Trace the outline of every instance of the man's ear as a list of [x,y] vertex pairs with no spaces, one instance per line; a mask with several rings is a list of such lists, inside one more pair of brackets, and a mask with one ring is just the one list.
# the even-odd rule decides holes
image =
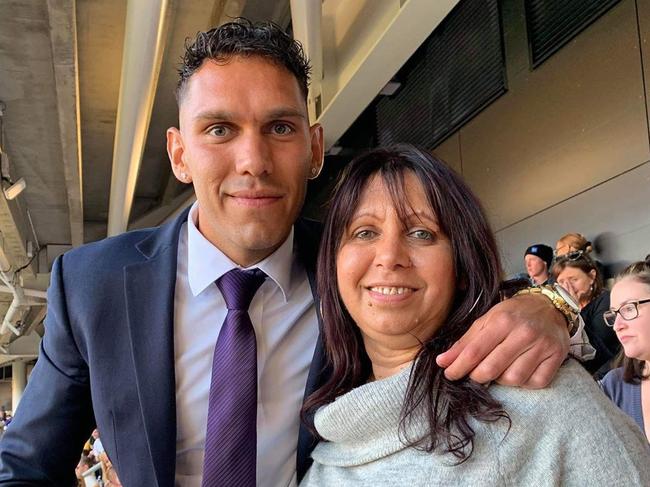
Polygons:
[[320,124],[315,124],[310,128],[311,142],[311,149],[312,155],[308,179],[316,179],[322,170],[324,163],[324,148],[323,129]]
[[174,175],[180,182],[188,184],[192,182],[192,177],[189,168],[184,161],[184,147],[182,135],[179,129],[175,127],[168,128],[166,133],[167,139],[167,151],[168,155]]

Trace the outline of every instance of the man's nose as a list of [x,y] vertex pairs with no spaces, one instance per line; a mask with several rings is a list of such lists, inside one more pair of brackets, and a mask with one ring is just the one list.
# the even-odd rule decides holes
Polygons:
[[258,177],[265,173],[270,173],[272,169],[272,163],[268,143],[262,134],[254,133],[244,134],[241,135],[240,143],[236,148],[236,171],[240,174],[247,174]]

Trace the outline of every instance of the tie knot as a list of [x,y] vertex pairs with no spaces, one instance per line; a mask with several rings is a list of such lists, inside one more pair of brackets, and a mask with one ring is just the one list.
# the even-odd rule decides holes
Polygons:
[[255,269],[247,270],[234,269],[228,272],[219,278],[216,283],[224,298],[228,310],[242,310],[247,311],[252,300],[255,294],[264,281],[266,276],[264,272],[256,268]]

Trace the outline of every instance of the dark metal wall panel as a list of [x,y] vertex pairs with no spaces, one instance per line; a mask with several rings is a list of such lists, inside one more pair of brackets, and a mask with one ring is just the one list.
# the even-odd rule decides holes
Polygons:
[[621,0],[525,0],[527,25],[531,63],[534,68],[538,66],[588,26]]
[[497,0],[463,0],[449,15],[416,52],[395,77],[402,83],[402,88],[394,96],[381,98],[376,105],[376,115],[378,139],[381,145],[403,142],[410,142],[426,148],[433,148],[458,129],[482,109],[506,91],[506,79],[505,62],[499,11]]

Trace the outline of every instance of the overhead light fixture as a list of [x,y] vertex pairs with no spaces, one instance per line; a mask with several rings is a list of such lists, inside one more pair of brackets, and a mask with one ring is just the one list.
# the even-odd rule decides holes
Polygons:
[[343,147],[337,144],[330,147],[330,148],[327,152],[328,155],[333,155],[335,156],[341,153],[343,149]]
[[7,200],[13,200],[24,191],[27,185],[25,180],[21,176],[21,178],[11,185],[4,190],[4,194]]
[[392,79],[380,90],[379,94],[385,96],[390,96],[394,95],[401,86],[400,82],[394,79]]

